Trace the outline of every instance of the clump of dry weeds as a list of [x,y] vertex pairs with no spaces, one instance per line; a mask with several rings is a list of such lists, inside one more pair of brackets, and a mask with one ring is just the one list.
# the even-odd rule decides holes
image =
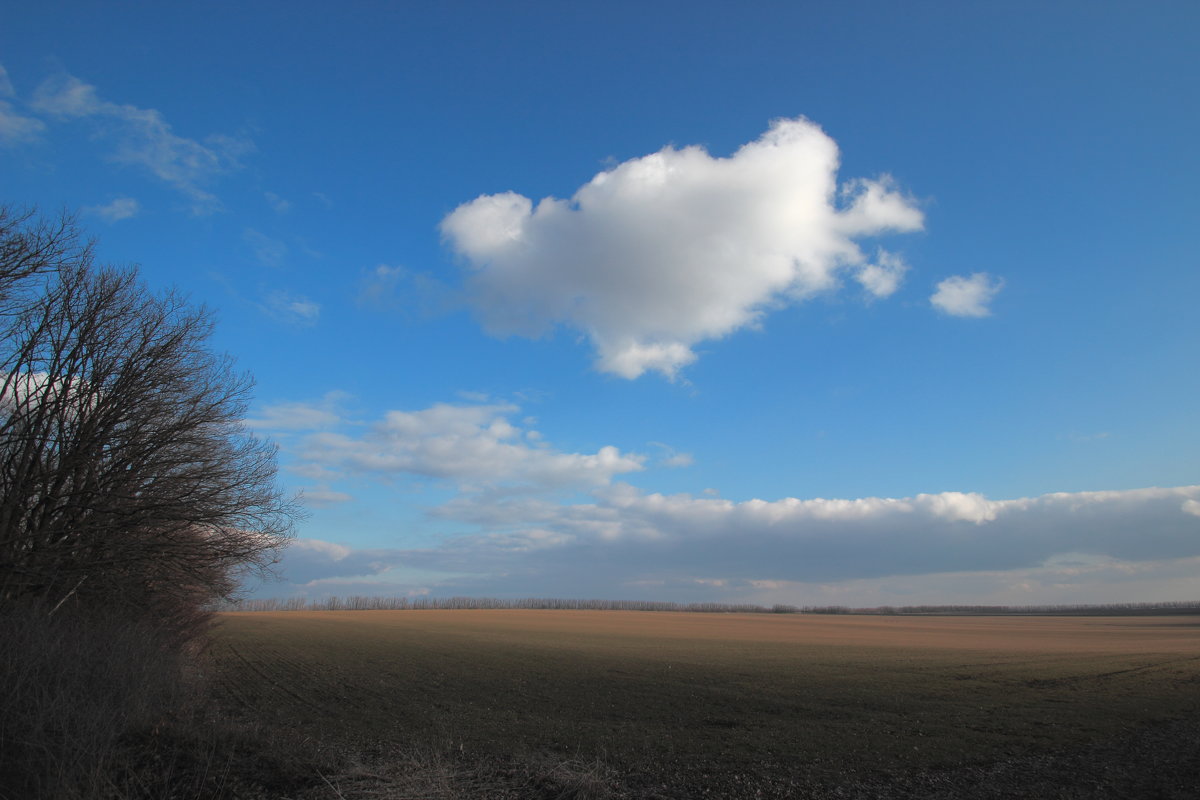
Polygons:
[[304,800],[613,800],[621,796],[618,773],[598,758],[560,759],[545,755],[503,760],[473,756],[448,745],[443,747],[411,746],[365,758],[353,757],[336,774],[321,774],[323,787],[313,788]]
[[6,605],[0,612],[0,800],[211,800],[285,797],[317,780],[315,770],[322,763],[320,751],[280,731],[218,713],[209,701],[198,649],[177,629],[119,611],[29,603]]

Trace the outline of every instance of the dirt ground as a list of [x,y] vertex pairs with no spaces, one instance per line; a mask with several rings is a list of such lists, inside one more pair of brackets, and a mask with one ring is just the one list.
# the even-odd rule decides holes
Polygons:
[[[476,759],[545,759],[604,764],[627,797],[820,796],[818,788],[852,787],[839,796],[938,796],[940,782],[959,787],[945,796],[964,796],[961,782],[1015,786],[1043,768],[1061,773],[1068,766],[1114,786],[1160,756],[1168,762],[1154,767],[1166,783],[1182,756],[1172,756],[1162,742],[1188,738],[1200,707],[1200,617],[875,617],[540,610],[425,610],[224,614],[213,648],[223,695],[230,706],[267,723],[376,754],[415,744]],[[1101,758],[1107,766],[1081,766]]]

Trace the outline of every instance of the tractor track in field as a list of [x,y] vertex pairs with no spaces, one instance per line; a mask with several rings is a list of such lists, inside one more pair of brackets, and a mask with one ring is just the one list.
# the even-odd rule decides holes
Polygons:
[[1057,688],[1082,684],[1090,681],[1103,680],[1120,676],[1126,676],[1138,674],[1150,674],[1156,672],[1167,672],[1177,665],[1196,662],[1200,661],[1200,656],[1153,663],[1134,667],[1097,673],[1082,673],[1073,675],[1050,678],[1025,680],[1024,685],[1033,688]]
[[226,648],[238,661],[274,689],[310,709],[319,713],[323,713],[329,710],[314,703],[307,698],[278,681],[245,656],[234,645],[226,643]]

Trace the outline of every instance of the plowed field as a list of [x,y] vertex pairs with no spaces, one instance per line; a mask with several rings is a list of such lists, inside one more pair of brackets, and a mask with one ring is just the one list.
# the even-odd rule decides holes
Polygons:
[[867,617],[526,610],[427,610],[224,614],[214,647],[226,700],[266,721],[361,746],[423,741],[476,753],[507,755],[550,753],[587,758],[598,755],[621,770],[667,783],[769,781],[784,795],[789,781],[966,769],[1104,746],[1171,720],[1196,719],[1200,710],[1200,617]]

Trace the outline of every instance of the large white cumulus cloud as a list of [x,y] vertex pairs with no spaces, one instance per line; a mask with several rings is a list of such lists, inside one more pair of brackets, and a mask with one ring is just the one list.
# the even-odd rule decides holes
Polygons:
[[568,200],[549,197],[537,203],[515,192],[482,196],[455,209],[440,226],[448,242],[471,265],[470,296],[479,316],[492,334],[538,336],[559,323],[587,334],[596,349],[598,369],[632,379],[653,369],[669,376],[696,358],[692,346],[756,323],[768,308],[837,287],[842,270],[852,270],[868,292],[882,297],[894,291],[903,272],[899,259],[880,249],[875,266],[854,240],[878,234],[922,229],[922,212],[892,185],[891,179],[838,181],[839,154],[836,143],[813,122],[801,118],[776,121],[764,135],[727,158],[715,158],[700,146],[670,147],[599,173]]

